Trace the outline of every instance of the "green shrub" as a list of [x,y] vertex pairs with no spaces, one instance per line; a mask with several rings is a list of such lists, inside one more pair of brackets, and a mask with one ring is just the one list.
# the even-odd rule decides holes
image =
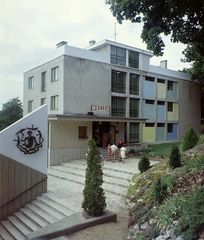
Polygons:
[[131,154],[135,154],[136,153],[135,149],[130,149],[128,153]]
[[167,197],[167,184],[162,182],[161,179],[161,177],[160,177],[153,183],[152,188],[152,194],[154,198],[156,204],[162,204],[163,200]]
[[156,221],[157,225],[160,229],[168,229],[171,224],[174,220],[178,220],[178,225],[175,231],[176,236],[182,235],[183,239],[198,239],[198,231],[204,224],[204,187],[196,187],[193,192],[189,195],[183,196],[185,195],[180,195],[171,200],[167,198],[164,204],[155,209],[157,217]]
[[148,157],[144,155],[143,155],[140,160],[138,164],[138,168],[140,171],[142,173],[146,171],[150,168],[150,162]]
[[177,145],[173,145],[171,151],[169,164],[172,168],[176,168],[181,166],[181,159],[179,149]]
[[183,147],[183,151],[185,151],[194,147],[194,145],[195,147],[199,139],[196,133],[192,127],[191,126],[185,135],[182,143]]
[[106,206],[105,198],[105,194],[103,189],[101,186],[103,182],[102,175],[104,174],[102,173],[101,160],[99,154],[98,148],[94,139],[90,138],[88,141],[88,144],[89,148],[87,152],[88,156],[87,157],[87,164],[86,173],[85,186],[83,191],[84,199],[82,203],[82,207],[84,211],[93,216],[98,215],[103,212]]
[[199,171],[203,170],[204,166],[204,155],[198,156],[199,155],[195,155],[193,158],[185,160],[183,164],[184,164],[184,167],[188,170]]

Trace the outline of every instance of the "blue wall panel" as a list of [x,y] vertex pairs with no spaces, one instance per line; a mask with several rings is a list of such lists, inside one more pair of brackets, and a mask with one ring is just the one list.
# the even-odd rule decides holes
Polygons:
[[155,98],[155,83],[150,81],[146,81],[144,76],[143,75],[142,86],[142,95],[146,97],[150,97]]
[[178,129],[177,124],[173,124],[173,132],[171,133],[167,133],[167,140],[177,140],[177,127]]
[[165,105],[157,105],[157,120],[165,120]]

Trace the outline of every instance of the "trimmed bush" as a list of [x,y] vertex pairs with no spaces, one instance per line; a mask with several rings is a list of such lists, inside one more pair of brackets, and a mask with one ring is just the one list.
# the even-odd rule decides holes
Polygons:
[[173,144],[171,151],[169,165],[171,166],[169,167],[176,168],[181,166],[181,159],[179,149],[177,145]]
[[105,198],[105,194],[103,189],[101,186],[103,182],[102,175],[104,174],[102,173],[101,160],[99,154],[98,148],[94,139],[90,138],[88,141],[88,145],[89,147],[87,151],[88,156],[87,157],[87,164],[86,173],[85,186],[83,191],[84,199],[82,203],[82,208],[83,208],[85,212],[92,216],[98,215],[102,213],[106,206]]
[[185,151],[194,147],[194,145],[195,147],[199,139],[196,133],[192,127],[191,126],[185,135],[183,141],[183,151]]
[[138,168],[140,171],[142,173],[146,171],[150,168],[150,162],[148,157],[144,155],[143,155],[140,160],[138,164]]

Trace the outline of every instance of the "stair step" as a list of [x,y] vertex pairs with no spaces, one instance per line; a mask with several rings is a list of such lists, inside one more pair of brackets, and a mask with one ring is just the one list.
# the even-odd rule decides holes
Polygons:
[[58,211],[59,213],[63,215],[62,218],[66,217],[64,216],[69,216],[73,214],[74,212],[62,205],[61,205],[58,203],[54,201],[53,201],[45,196],[40,196],[42,197],[37,197],[37,201],[38,200],[43,203],[49,206],[53,209]]
[[13,238],[6,230],[3,226],[0,226],[0,235],[1,239],[6,240],[13,240]]
[[30,221],[32,221],[36,224],[40,226],[42,228],[48,225],[49,223],[38,215],[36,214],[32,211],[26,207],[27,208],[23,208],[19,210],[29,219],[33,219]]
[[57,197],[53,194],[49,192],[45,193],[42,195],[45,196],[47,198],[51,199],[53,201],[57,202],[63,206],[71,210],[76,213],[81,211],[81,208],[78,208],[69,203],[63,199]]
[[31,210],[45,220],[50,224],[55,222],[59,220],[58,219],[46,212],[35,205],[33,204],[27,204],[26,207]]
[[17,212],[13,214],[23,223],[32,231],[36,231],[36,230],[40,229],[40,226],[33,221],[31,220],[33,219],[31,219],[26,216],[21,212]]
[[10,216],[9,218],[8,216],[8,219],[23,236],[27,236],[25,235],[29,233],[32,232],[29,228],[24,225],[18,218],[14,216]]
[[53,216],[58,220],[60,220],[66,217],[67,216],[50,207],[46,204],[42,202],[36,200],[35,199],[32,203],[36,205],[38,207],[44,211],[46,211],[46,213],[48,213],[52,216]]
[[15,228],[14,227],[7,219],[6,221],[2,221],[2,224],[5,229],[11,234],[14,239],[19,240],[23,240],[26,238]]

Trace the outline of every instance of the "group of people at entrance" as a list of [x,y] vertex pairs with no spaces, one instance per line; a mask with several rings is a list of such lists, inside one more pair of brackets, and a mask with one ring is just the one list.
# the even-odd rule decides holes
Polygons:
[[122,163],[124,163],[125,155],[126,152],[128,154],[127,150],[126,150],[124,142],[121,140],[123,139],[121,139],[118,144],[118,146],[116,146],[113,142],[112,146],[111,144],[108,144],[107,148],[108,156],[108,161],[113,161],[111,162],[115,163],[116,157],[116,153],[119,152],[118,162],[119,161],[120,163],[122,158]]

